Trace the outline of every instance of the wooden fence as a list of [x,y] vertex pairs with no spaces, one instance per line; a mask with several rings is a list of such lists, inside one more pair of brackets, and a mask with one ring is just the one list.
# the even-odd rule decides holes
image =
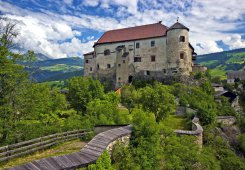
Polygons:
[[35,152],[39,150],[45,149],[59,143],[75,139],[83,136],[88,133],[91,133],[91,131],[87,130],[76,130],[72,131],[54,134],[38,138],[22,142],[10,145],[4,146],[5,147],[0,147],[0,162],[1,162],[12,159],[13,158],[19,157],[23,155],[29,154]]

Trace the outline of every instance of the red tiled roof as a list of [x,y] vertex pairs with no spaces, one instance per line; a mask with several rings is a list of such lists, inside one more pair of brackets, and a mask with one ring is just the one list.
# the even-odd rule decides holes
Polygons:
[[149,38],[164,36],[166,35],[166,32],[168,28],[160,23],[154,23],[156,24],[152,24],[139,26],[127,28],[122,29],[112,30],[105,32],[102,36],[95,44],[100,44],[114,42],[120,42],[125,41],[142,39]]

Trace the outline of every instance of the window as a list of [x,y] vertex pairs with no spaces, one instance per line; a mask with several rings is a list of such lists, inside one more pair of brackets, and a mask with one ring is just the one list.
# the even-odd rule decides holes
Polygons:
[[118,64],[118,67],[122,66],[120,65],[122,64]]
[[152,56],[151,57],[151,62],[155,62],[155,60],[156,60],[154,55]]
[[86,64],[87,63],[90,61],[86,60]]
[[155,41],[151,41],[151,47],[154,47],[155,45]]
[[107,64],[107,68],[111,68],[111,65],[109,64]]
[[97,69],[99,69],[99,64],[97,64]]
[[123,63],[125,63],[125,60],[123,60]]
[[179,42],[185,42],[185,36],[180,36],[179,38]]
[[134,62],[141,62],[141,57],[134,57]]
[[138,41],[136,44],[136,48],[140,48],[140,43]]
[[92,67],[90,67],[90,71],[92,71]]
[[110,55],[110,51],[111,50],[108,49],[104,50],[104,55]]
[[150,76],[148,75],[150,75],[150,71],[146,71],[146,75]]
[[121,79],[119,76],[118,78],[119,82]]
[[166,69],[163,69],[163,73],[166,73]]
[[184,57],[184,53],[182,51],[180,54],[180,59],[182,59],[183,61]]

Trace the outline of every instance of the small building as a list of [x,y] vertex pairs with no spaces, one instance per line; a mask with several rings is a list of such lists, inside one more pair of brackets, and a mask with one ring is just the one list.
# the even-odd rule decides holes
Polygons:
[[211,84],[215,92],[217,92],[224,91],[224,87],[222,85],[215,83],[213,83]]
[[192,67],[192,72],[206,72],[207,71],[207,67],[203,66],[199,64],[194,63],[194,65]]
[[103,81],[113,82],[115,89],[127,83],[131,83],[135,79],[139,78],[152,79],[161,79],[165,76],[178,75],[184,75],[189,76],[193,69],[199,71],[204,69],[194,64],[193,60],[197,57],[193,47],[189,42],[189,28],[178,22],[178,21],[170,27],[165,26],[160,22],[152,24],[120,29],[114,30],[106,31],[94,45],[94,51],[86,54],[84,54],[84,76],[92,76]]
[[245,80],[245,71],[230,71],[228,72],[227,73],[227,83],[231,84],[236,82],[237,81],[241,80]]

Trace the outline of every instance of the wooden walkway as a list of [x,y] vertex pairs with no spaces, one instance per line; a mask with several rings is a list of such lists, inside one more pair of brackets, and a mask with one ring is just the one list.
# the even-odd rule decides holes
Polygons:
[[95,163],[98,158],[103,152],[107,147],[108,145],[117,139],[131,134],[131,126],[125,126],[123,127],[117,128],[106,131],[99,134],[94,137],[81,151],[74,153],[66,155],[47,158],[36,160],[32,162],[19,166],[11,168],[9,169],[12,170],[72,170],[81,167],[85,167],[92,163]]

